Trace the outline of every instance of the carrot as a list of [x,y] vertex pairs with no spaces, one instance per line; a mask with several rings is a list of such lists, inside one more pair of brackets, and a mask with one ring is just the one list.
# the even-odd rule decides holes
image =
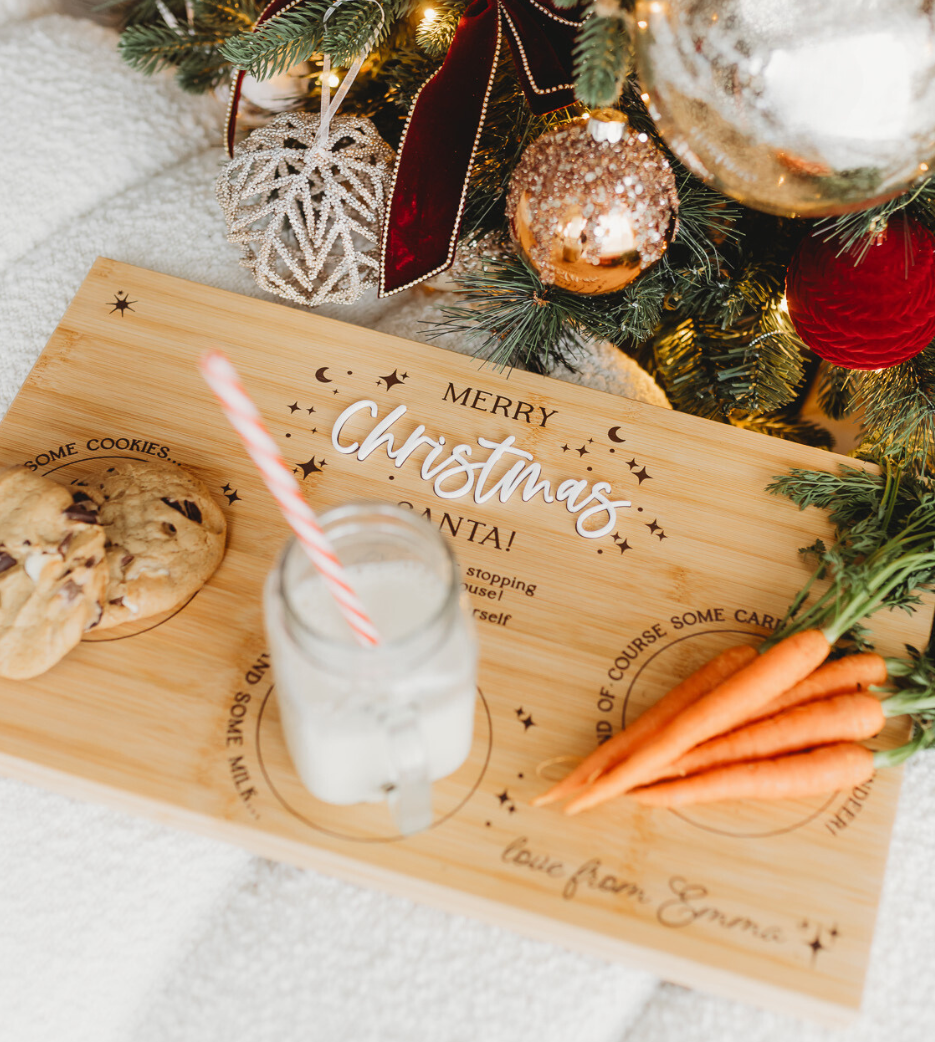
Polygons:
[[770,759],[731,764],[685,778],[665,781],[633,789],[628,795],[642,805],[671,808],[706,802],[747,799],[792,799],[850,788],[868,780],[875,771],[875,754],[856,742],[842,742]]
[[546,805],[570,795],[594,781],[607,770],[624,759],[637,743],[648,739],[667,724],[692,703],[756,658],[756,649],[749,645],[737,645],[726,649],[678,684],[627,727],[612,738],[598,747],[566,777],[546,792],[531,800],[533,806]]
[[874,736],[884,727],[887,716],[884,707],[876,697],[865,693],[853,692],[790,708],[774,716],[754,722],[695,747],[658,775],[657,779],[685,776],[736,762],[762,759],[840,741],[860,741]]
[[823,631],[813,629],[799,631],[771,646],[754,660],[692,704],[622,763],[603,776],[566,806],[565,813],[574,814],[605,801],[649,780],[657,771],[676,760],[694,746],[735,727],[777,696],[810,674],[827,657],[831,644]]
[[840,658],[822,665],[811,674],[763,707],[751,720],[774,715],[790,707],[830,696],[853,691],[866,690],[873,685],[882,685],[888,678],[888,668],[886,660],[876,653],[859,653]]

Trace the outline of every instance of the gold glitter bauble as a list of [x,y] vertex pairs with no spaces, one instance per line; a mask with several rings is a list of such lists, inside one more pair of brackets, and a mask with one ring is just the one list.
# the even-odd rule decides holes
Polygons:
[[678,200],[673,172],[661,151],[645,134],[632,132],[621,113],[602,109],[589,116],[546,132],[526,149],[513,175],[506,205],[512,237],[544,283],[589,296],[619,291],[662,257],[677,228]]
[[229,241],[242,246],[241,264],[251,270],[259,286],[294,302],[312,306],[328,303],[351,303],[358,299],[366,286],[376,285],[379,266],[378,245],[384,207],[388,195],[395,155],[367,118],[333,116],[319,148],[316,144],[321,116],[299,111],[280,115],[268,125],[253,131],[238,147],[217,181],[216,192],[227,222]]

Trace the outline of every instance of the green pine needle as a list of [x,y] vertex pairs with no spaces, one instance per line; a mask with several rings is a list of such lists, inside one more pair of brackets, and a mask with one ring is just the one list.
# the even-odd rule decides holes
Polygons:
[[583,23],[577,34],[574,51],[574,77],[576,97],[589,108],[612,106],[620,95],[623,83],[632,68],[632,52],[626,25],[622,18],[612,17],[599,17],[592,14]]
[[323,37],[322,18],[328,7],[327,0],[309,0],[309,2],[270,20],[254,32],[246,32],[227,40],[221,49],[224,56],[235,68],[245,71],[258,80],[264,80],[287,70],[300,62],[308,59],[320,49]]
[[225,40],[242,32],[253,24],[257,15],[257,7],[253,0],[196,0],[194,7],[194,32],[190,28],[184,0],[167,3],[168,9],[179,23],[174,28],[167,24],[161,10],[150,0],[144,0],[124,12],[126,26],[119,40],[118,49],[125,61],[134,68],[146,75],[152,75],[166,68],[177,68],[177,80],[182,88],[193,93],[200,93],[215,87],[229,75],[229,64],[218,49]]
[[432,7],[434,15],[431,21],[421,19],[416,30],[415,37],[420,48],[431,58],[444,59],[456,31],[460,17],[466,5],[466,0],[433,0]]
[[855,264],[860,262],[878,234],[885,229],[889,219],[896,214],[905,210],[925,223],[931,228],[935,228],[935,178],[930,178],[919,183],[909,191],[875,206],[834,217],[825,218],[817,222],[816,228],[824,239],[837,239],[840,243],[840,253],[852,253]]

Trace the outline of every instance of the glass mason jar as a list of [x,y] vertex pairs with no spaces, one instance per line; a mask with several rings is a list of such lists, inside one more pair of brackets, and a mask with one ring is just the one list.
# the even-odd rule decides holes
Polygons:
[[305,787],[318,798],[334,805],[388,799],[399,829],[408,834],[431,824],[431,782],[450,774],[464,762],[471,748],[476,694],[477,643],[470,609],[461,591],[458,565],[438,530],[409,510],[387,504],[363,502],[341,506],[321,515],[320,523],[381,638],[375,648],[358,645],[319,575],[297,541],[292,538],[267,580],[263,604],[283,729],[290,756]]

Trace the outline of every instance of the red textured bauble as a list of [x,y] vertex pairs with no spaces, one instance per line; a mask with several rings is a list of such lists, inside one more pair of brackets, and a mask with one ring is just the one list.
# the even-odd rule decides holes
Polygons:
[[935,236],[919,223],[900,214],[889,221],[887,229],[856,264],[854,252],[841,252],[841,243],[811,235],[801,243],[790,264],[786,280],[786,299],[792,323],[802,340],[820,356],[833,364],[851,369],[868,370],[890,367],[919,354],[935,337]]

